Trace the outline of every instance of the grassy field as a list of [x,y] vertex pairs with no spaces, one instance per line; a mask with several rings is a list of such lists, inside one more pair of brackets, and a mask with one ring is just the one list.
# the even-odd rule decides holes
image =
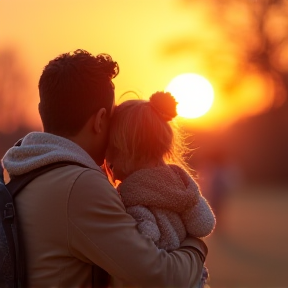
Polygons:
[[205,240],[209,248],[209,253],[207,259],[207,264],[210,274],[210,280],[209,284],[211,288],[281,288],[288,287],[288,187],[280,188],[267,188],[256,187],[252,188],[246,188],[232,193],[225,199],[223,199],[223,206],[218,221],[218,226],[212,235]]

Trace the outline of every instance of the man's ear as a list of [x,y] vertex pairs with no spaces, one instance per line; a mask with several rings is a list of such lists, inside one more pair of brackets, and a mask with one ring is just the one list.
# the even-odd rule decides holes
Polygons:
[[105,108],[101,108],[97,113],[94,119],[94,127],[93,127],[95,132],[98,134],[102,132],[102,130],[103,122],[106,116],[107,112]]

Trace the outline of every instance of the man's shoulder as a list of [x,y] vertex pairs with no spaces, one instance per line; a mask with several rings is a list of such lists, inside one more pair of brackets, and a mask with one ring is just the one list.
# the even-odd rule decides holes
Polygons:
[[36,178],[34,184],[41,184],[41,186],[49,187],[49,189],[53,187],[58,190],[68,190],[66,189],[73,190],[76,185],[78,189],[82,190],[86,189],[81,193],[85,193],[86,190],[93,189],[101,187],[112,187],[108,180],[107,176],[103,172],[100,167],[93,168],[85,167],[84,165],[80,165],[72,163],[72,164],[60,166],[54,168],[40,176]]
[[106,176],[101,168],[98,166],[94,168],[88,167],[90,166],[85,166],[85,165],[72,162],[71,164],[69,163],[65,165],[60,165],[60,168],[62,168],[62,167],[67,170],[76,173],[81,173],[88,172],[88,171],[92,173],[93,174],[99,174],[99,176],[103,176],[106,177]]
[[86,191],[87,194],[89,191],[102,191],[104,192],[111,191],[115,194],[116,190],[111,184],[108,179],[108,178],[105,173],[100,169],[102,168],[96,169],[94,169],[82,167],[76,165],[70,166],[72,167],[67,168],[74,176],[73,175],[74,180],[73,189],[85,191]]
[[[107,176],[103,172],[96,170],[88,168],[71,167],[75,173],[73,178],[73,182],[70,187],[69,198],[69,204],[73,206],[86,207],[89,211],[88,207],[93,207],[92,210],[101,207],[106,207],[105,209],[115,210],[119,211],[119,209],[124,210],[123,204],[117,191],[111,184],[108,180]],[[75,212],[77,209],[72,210]],[[82,213],[81,211],[78,213]]]
[[75,164],[67,165],[63,167],[60,167],[58,171],[55,168],[54,173],[55,174],[59,174],[59,173],[64,176],[65,174],[65,178],[70,178],[71,181],[75,181],[79,184],[83,183],[89,184],[93,186],[101,184],[101,185],[105,184],[110,186],[111,185],[107,177],[100,167],[94,168],[86,167],[82,165],[78,165],[76,162]]

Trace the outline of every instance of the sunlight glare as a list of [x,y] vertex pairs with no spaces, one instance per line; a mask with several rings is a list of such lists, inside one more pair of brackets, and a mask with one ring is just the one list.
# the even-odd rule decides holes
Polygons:
[[168,86],[166,87],[165,91],[170,92],[175,98],[178,103],[177,108],[178,115],[182,117],[189,118],[197,118],[207,113],[211,107],[213,103],[214,97],[214,93],[213,88],[209,81],[201,75],[189,73],[179,75],[172,79]]

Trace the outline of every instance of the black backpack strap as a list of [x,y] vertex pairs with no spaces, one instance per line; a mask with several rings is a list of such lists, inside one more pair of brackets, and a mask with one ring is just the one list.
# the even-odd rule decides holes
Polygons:
[[0,182],[4,184],[4,170],[1,162],[0,164]]
[[7,287],[15,287],[15,285],[18,273],[17,268],[16,256],[17,257],[14,243],[18,243],[17,240],[18,239],[13,225],[14,217],[13,219],[14,212],[13,199],[6,186],[4,180],[2,163],[0,163],[0,201],[0,217],[1,221],[0,226],[0,246],[1,253],[0,257],[1,261],[0,266],[0,286]]

